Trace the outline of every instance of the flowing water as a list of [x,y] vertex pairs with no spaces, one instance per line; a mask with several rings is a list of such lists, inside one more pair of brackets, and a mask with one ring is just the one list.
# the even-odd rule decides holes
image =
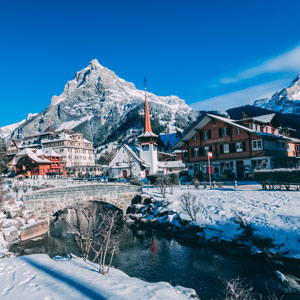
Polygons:
[[[273,293],[273,287],[276,283],[274,275],[274,271],[279,268],[271,264],[253,257],[237,255],[207,246],[198,246],[185,243],[181,243],[173,239],[168,239],[156,233],[138,230],[134,230],[124,225],[121,231],[119,248],[116,253],[113,260],[113,266],[125,272],[130,276],[137,277],[151,282],[166,281],[174,285],[180,285],[187,287],[194,288],[202,299],[221,299],[223,284],[222,280],[237,278],[244,279],[244,283],[251,284],[256,292],[266,295],[268,294],[267,290]],[[37,253],[47,253],[52,257],[56,255],[64,256],[69,253],[79,254],[77,246],[72,237],[68,234],[63,220],[60,219],[52,224],[50,234],[43,240],[36,240],[25,243],[19,246],[14,246],[11,250],[21,255],[25,255]],[[286,296],[282,299],[300,299]]]

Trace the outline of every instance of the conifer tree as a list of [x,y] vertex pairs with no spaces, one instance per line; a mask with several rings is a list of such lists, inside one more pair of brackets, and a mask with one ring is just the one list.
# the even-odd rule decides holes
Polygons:
[[2,133],[0,130],[0,174],[7,171],[7,167],[8,161],[6,144],[4,138],[2,137]]

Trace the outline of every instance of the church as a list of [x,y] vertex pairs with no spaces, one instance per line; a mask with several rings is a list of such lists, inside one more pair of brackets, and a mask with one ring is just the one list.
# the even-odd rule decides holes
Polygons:
[[[184,169],[184,164],[180,161],[162,162],[158,161],[158,149],[157,144],[158,136],[152,132],[150,116],[146,90],[145,87],[145,99],[144,122],[144,130],[142,134],[138,136],[139,143],[139,147],[133,147],[123,144],[119,149],[109,165],[109,177],[114,179],[119,178],[125,178],[132,177],[145,178],[149,175],[153,175],[158,173],[163,174],[174,172],[178,172]],[[168,163],[171,163],[170,168]]]

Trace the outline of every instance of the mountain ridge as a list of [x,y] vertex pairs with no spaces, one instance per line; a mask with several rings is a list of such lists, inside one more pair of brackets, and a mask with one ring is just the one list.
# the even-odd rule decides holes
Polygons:
[[253,105],[258,107],[267,109],[283,113],[287,113],[296,114],[300,115],[300,73],[291,83],[288,87],[274,93],[270,99],[267,98],[254,101]]
[[[51,104],[31,120],[20,125],[13,131],[10,138],[18,138],[42,132],[50,125],[57,130],[68,129],[72,129],[82,133],[97,146],[101,145],[114,138],[114,132],[118,132],[119,136],[115,135],[116,139],[126,140],[129,132],[132,138],[142,132],[143,126],[138,117],[143,115],[145,91],[136,89],[134,84],[119,77],[112,71],[100,64],[95,58],[90,62],[88,66],[76,73],[72,80],[68,81],[60,95],[54,95],[51,100]],[[176,96],[157,96],[147,91],[147,96],[149,103],[150,113],[154,122],[158,122],[161,127],[166,131],[175,132],[180,129],[184,129],[197,119],[198,113],[188,106],[183,99]],[[133,121],[130,128],[125,124],[129,117]],[[134,122],[135,118],[138,122]]]

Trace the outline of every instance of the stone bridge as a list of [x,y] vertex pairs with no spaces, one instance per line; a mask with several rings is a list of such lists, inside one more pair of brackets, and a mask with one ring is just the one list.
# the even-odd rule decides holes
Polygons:
[[139,186],[119,184],[87,184],[60,188],[53,188],[36,191],[23,196],[24,204],[26,209],[34,211],[37,218],[40,219],[46,219],[50,218],[58,211],[71,206],[76,203],[90,201],[96,201],[108,203],[123,211],[123,215],[131,204],[132,199],[137,195],[141,194],[142,190]]

